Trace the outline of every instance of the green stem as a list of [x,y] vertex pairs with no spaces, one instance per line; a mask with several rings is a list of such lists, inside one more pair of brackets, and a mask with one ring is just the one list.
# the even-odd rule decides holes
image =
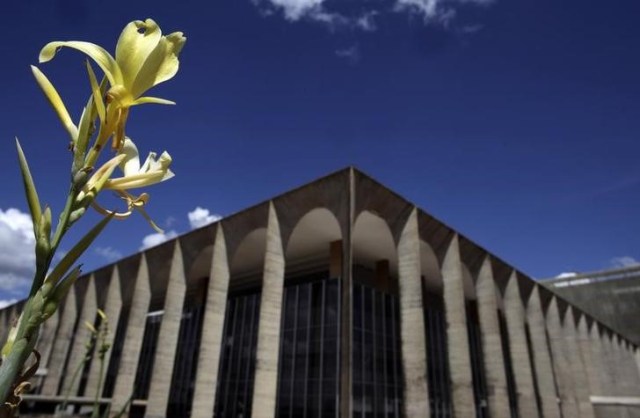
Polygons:
[[83,370],[85,365],[87,361],[87,356],[79,363],[74,371],[73,375],[68,388],[65,394],[65,397],[60,409],[61,411],[65,411],[70,397],[71,395],[71,391],[78,377],[80,372]]
[[99,376],[98,385],[96,389],[93,408],[92,414],[91,418],[99,418],[100,405],[99,402],[102,387],[102,383],[104,375],[104,356],[100,356],[99,360],[100,360]]
[[37,337],[37,332],[29,339],[18,339],[14,342],[13,347],[9,354],[2,363],[2,367],[0,367],[0,397],[5,403],[16,378],[20,373],[26,360],[33,350]]

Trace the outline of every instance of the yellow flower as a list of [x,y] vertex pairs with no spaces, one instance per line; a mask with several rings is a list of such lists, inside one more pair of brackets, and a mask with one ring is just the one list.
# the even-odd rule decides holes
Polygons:
[[[158,158],[156,153],[150,152],[145,161],[141,166],[137,147],[130,138],[125,137],[122,147],[117,156],[107,162],[87,183],[86,188],[89,193],[92,188],[102,190],[110,189],[116,192],[126,203],[127,208],[125,212],[115,212],[104,208],[92,199],[91,204],[100,214],[111,215],[116,219],[124,219],[131,215],[137,209],[156,231],[163,232],[151,219],[143,207],[148,203],[149,197],[148,193],[143,193],[138,196],[131,195],[127,190],[148,186],[173,178],[174,174],[169,168],[172,160],[169,154],[165,151]],[[124,175],[118,178],[110,178],[102,182],[105,175],[109,176],[117,164],[121,167]]]
[[59,41],[47,43],[41,51],[39,58],[40,63],[50,61],[61,47],[69,47],[83,52],[96,62],[103,71],[110,84],[107,94],[106,127],[98,141],[104,141],[114,133],[113,144],[114,149],[120,150],[124,140],[124,130],[130,106],[146,103],[175,104],[170,101],[161,98],[141,96],[150,88],[172,78],[177,73],[179,66],[178,56],[186,41],[182,32],[175,32],[163,37],[159,27],[151,18],[144,21],[135,21],[128,24],[124,29],[117,43],[115,58],[101,47],[90,42],[76,41]]
[[145,162],[141,166],[137,147],[130,138],[125,137],[123,146],[119,154],[125,156],[120,165],[124,176],[107,180],[103,189],[121,190],[125,190],[148,186],[167,180],[175,176],[169,167],[172,161],[171,156],[165,150],[158,159],[156,152],[150,152]]

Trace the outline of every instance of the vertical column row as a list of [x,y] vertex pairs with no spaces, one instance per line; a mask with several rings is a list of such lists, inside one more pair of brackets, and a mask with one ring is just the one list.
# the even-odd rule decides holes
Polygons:
[[517,281],[515,270],[510,276],[505,291],[504,301],[505,311],[505,315],[509,337],[509,343],[510,353],[512,361],[517,392],[517,397],[518,413],[521,418],[535,418],[539,416],[535,395],[535,389],[527,340],[525,324],[525,312]]
[[143,339],[149,306],[151,299],[151,291],[149,283],[149,275],[146,256],[142,254],[138,271],[135,282],[127,324],[121,357],[112,397],[112,411],[119,411],[128,404],[129,399],[133,396],[134,385],[138,366],[139,355],[142,348]]
[[285,265],[284,255],[278,218],[272,202],[270,202],[267,230],[266,245],[259,323],[256,365],[252,407],[252,417],[274,418],[276,410],[277,380],[281,318]]
[[199,367],[196,375],[195,390],[192,411],[192,418],[210,418],[213,412],[215,399],[215,392],[218,375],[221,349],[230,275],[224,232],[221,224],[219,224],[216,233],[204,317],[198,363],[208,367]]
[[176,352],[186,289],[186,280],[183,263],[182,253],[179,240],[176,240],[172,258],[168,283],[165,296],[164,313],[160,328],[151,377],[151,381],[147,406],[145,416],[151,418],[160,418],[166,415],[170,392]]
[[463,272],[460,258],[459,241],[456,233],[450,243],[443,261],[442,270],[445,308],[448,331],[447,335],[452,396],[454,417],[459,418],[472,417],[476,416],[472,382],[470,356],[466,317],[465,302],[463,283]]
[[426,349],[424,319],[424,308],[421,285],[420,246],[418,229],[417,210],[414,208],[401,235],[398,247],[401,341],[401,353],[404,382],[404,417],[430,417],[426,375]]
[[542,414],[545,418],[561,418],[559,403],[558,392],[556,385],[557,375],[554,375],[554,369],[552,363],[550,347],[550,342],[547,337],[547,329],[539,292],[539,286],[535,285],[529,298],[526,315],[530,331],[533,356],[535,367],[535,372],[541,404]]
[[487,255],[478,274],[476,286],[479,320],[482,333],[482,351],[484,355],[484,364],[488,393],[489,413],[492,418],[510,418],[510,413],[508,399],[507,384],[504,365],[500,328],[498,315],[497,290],[495,283],[490,259]]

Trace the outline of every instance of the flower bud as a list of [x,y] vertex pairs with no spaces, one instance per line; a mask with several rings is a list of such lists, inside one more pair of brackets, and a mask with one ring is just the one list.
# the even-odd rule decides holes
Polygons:
[[84,207],[81,207],[71,212],[69,219],[70,223],[74,223],[76,221],[82,216],[83,216],[86,210]]
[[36,262],[39,267],[44,267],[50,252],[51,215],[51,211],[48,206],[41,215],[41,216],[37,226],[36,243]]

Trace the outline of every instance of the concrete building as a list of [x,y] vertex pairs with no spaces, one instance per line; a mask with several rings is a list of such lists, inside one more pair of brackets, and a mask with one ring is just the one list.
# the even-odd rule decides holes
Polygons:
[[[100,386],[102,398],[117,411],[132,399],[129,416],[166,417],[469,417],[625,417],[639,415],[632,406],[619,406],[640,391],[637,346],[465,237],[359,171],[348,168],[81,277],[41,336],[42,371],[24,405],[35,412],[69,392],[77,405],[89,400]],[[72,372],[81,358],[88,335],[82,323],[99,323],[98,307],[108,313],[113,347],[107,356],[103,381],[95,355],[82,370],[80,380],[71,381]],[[0,311],[1,323],[7,324],[19,309],[19,304]]]
[[620,268],[589,273],[571,274],[561,278],[554,278],[541,281],[547,287],[581,309],[627,338],[636,345],[640,344],[640,327],[638,321],[640,317],[640,266],[632,266],[624,268]]

